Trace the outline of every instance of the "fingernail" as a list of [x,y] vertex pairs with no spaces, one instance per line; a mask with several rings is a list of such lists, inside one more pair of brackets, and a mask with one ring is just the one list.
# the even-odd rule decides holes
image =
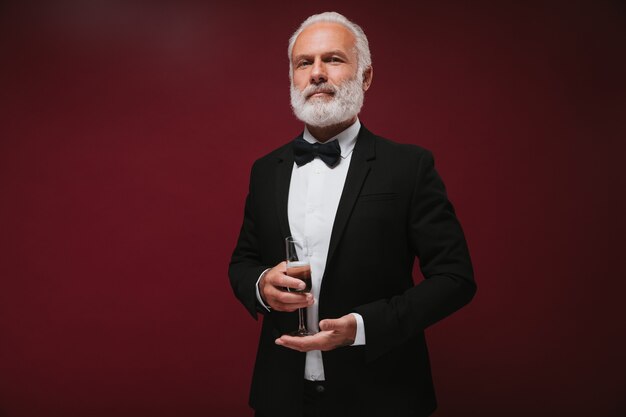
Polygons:
[[302,290],[306,288],[306,287],[305,283],[302,282],[298,284],[298,289]]

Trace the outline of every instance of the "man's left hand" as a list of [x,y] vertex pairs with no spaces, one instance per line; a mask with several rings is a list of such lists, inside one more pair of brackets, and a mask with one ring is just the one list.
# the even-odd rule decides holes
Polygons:
[[277,339],[274,343],[288,348],[303,352],[314,350],[328,351],[336,348],[353,344],[356,336],[357,325],[355,317],[351,314],[349,314],[337,319],[325,319],[319,322],[320,332],[311,336],[299,337],[284,335]]

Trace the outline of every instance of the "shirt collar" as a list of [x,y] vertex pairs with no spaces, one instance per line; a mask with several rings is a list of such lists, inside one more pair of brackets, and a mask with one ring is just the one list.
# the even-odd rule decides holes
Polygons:
[[[337,140],[339,144],[341,151],[341,156],[343,160],[353,151],[361,125],[360,121],[358,118],[355,122],[347,128],[329,140],[328,142],[335,140]],[[303,139],[310,143],[320,142],[316,139],[315,139],[305,126],[303,135]]]

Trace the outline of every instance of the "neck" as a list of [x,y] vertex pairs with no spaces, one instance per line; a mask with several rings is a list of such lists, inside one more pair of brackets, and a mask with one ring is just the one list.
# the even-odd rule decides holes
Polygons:
[[317,126],[306,125],[308,130],[314,138],[323,143],[340,133],[357,121],[357,116],[354,116],[353,118],[340,123],[335,125],[321,127]]

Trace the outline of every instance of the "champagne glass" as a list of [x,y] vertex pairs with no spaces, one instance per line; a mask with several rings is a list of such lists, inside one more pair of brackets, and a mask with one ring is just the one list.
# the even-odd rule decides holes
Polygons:
[[[286,253],[287,275],[301,280],[306,284],[305,288],[301,290],[290,288],[289,291],[303,293],[307,293],[311,291],[312,285],[311,273],[308,248],[304,239],[297,239],[290,236],[286,238]],[[299,324],[298,329],[290,334],[293,336],[304,336],[313,335],[308,330],[306,326],[305,313],[306,309],[298,308]]]

